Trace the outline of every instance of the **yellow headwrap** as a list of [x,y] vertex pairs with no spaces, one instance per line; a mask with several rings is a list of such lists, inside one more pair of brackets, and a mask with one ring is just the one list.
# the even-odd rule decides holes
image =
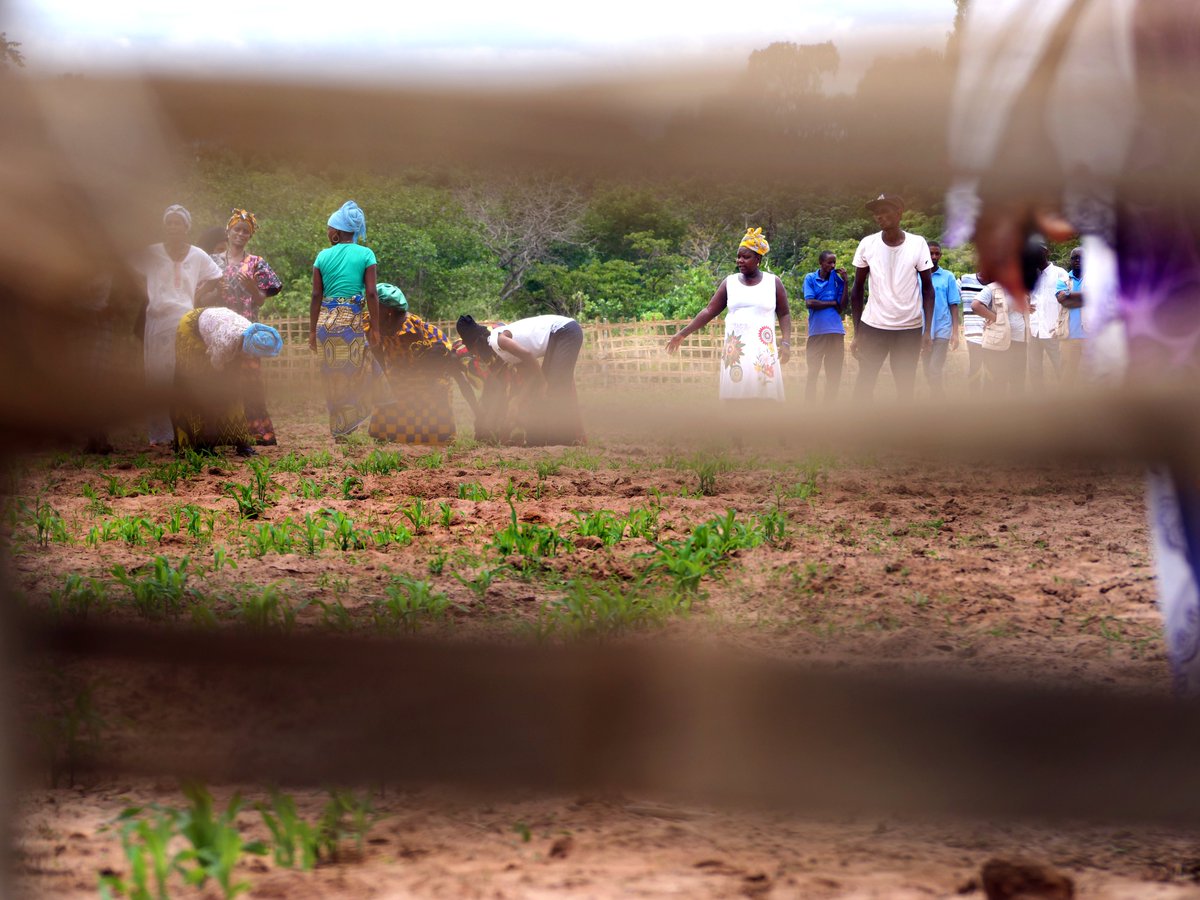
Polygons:
[[758,254],[760,256],[765,256],[769,251],[769,244],[762,234],[762,228],[749,228],[738,247],[746,247]]
[[243,222],[249,226],[252,236],[257,230],[258,226],[256,218],[254,214],[244,209],[234,208],[226,227],[227,230],[235,224],[239,222]]

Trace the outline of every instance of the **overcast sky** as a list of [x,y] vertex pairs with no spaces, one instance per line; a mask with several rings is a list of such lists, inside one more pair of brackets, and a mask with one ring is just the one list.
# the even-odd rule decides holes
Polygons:
[[30,70],[88,72],[116,67],[193,72],[238,65],[321,81],[472,79],[484,73],[500,78],[531,79],[547,73],[617,73],[626,68],[711,58],[725,64],[743,60],[749,51],[776,41],[813,42],[832,39],[840,46],[850,77],[861,71],[861,55],[845,53],[857,44],[880,46],[942,46],[954,18],[953,0],[803,0],[755,7],[699,0],[650,3],[614,0],[578,4],[509,0],[503,3],[460,0],[420,5],[389,0],[249,0],[243,3],[165,0],[0,0],[0,29],[21,43]]

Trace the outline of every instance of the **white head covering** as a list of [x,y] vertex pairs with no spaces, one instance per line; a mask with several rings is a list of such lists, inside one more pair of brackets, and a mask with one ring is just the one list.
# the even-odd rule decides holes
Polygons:
[[177,215],[184,219],[188,229],[190,230],[192,223],[192,218],[189,211],[181,205],[177,204],[173,204],[167,208],[164,212],[162,221],[164,225],[169,217],[173,215]]
[[242,352],[244,333],[250,328],[252,323],[244,317],[226,308],[220,307],[212,307],[204,310],[200,315],[198,326],[201,337],[205,344],[209,358],[215,368],[222,369]]

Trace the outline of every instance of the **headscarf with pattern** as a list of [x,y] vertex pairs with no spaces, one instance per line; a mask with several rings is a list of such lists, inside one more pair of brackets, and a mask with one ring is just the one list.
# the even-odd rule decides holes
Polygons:
[[251,236],[258,230],[258,224],[255,215],[247,210],[238,208],[233,208],[231,216],[226,225],[226,230],[233,227],[236,223],[241,222],[245,223],[250,228]]
[[765,256],[770,250],[769,244],[762,234],[762,228],[749,228],[739,245],[739,249],[745,246],[760,256]]

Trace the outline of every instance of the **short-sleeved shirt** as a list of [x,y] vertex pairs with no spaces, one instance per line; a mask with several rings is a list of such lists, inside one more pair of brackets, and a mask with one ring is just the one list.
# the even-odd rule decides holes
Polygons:
[[[835,271],[831,271],[827,279],[820,279],[820,269],[806,275],[803,284],[803,300],[816,300],[830,302],[844,301],[845,280]],[[841,313],[842,307],[840,306],[808,311],[808,337],[827,334],[846,334]]]
[[959,285],[962,302],[962,312],[963,334],[966,341],[977,344],[981,344],[985,321],[983,317],[973,312],[971,304],[983,290],[984,286],[975,274],[966,274],[960,280]]
[[870,268],[869,296],[861,320],[869,326],[885,330],[905,330],[923,327],[923,308],[920,272],[931,270],[933,266],[926,240],[918,235],[904,232],[904,241],[898,247],[890,247],[884,243],[882,231],[863,238],[856,250],[853,261],[855,268]]
[[[1026,331],[1024,315],[1016,312],[1009,301],[1007,306],[1008,320],[1011,331],[1011,340],[1015,342],[1026,342]],[[989,309],[993,309],[994,300],[993,285],[986,285],[976,299]]]
[[549,342],[550,336],[561,328],[573,322],[571,318],[558,315],[547,314],[518,320],[492,329],[488,343],[501,359],[511,364],[519,363],[519,359],[499,347],[498,340],[502,332],[509,332],[512,338],[520,347],[539,359],[544,358]]
[[365,289],[365,273],[368,268],[377,264],[376,256],[370,248],[352,243],[340,243],[324,249],[317,256],[313,267],[321,272],[324,297],[333,298],[345,298],[363,295]]
[[1030,294],[1030,303],[1036,307],[1029,315],[1031,337],[1043,339],[1054,338],[1061,306],[1056,299],[1057,284],[1066,280],[1068,273],[1059,267],[1052,264],[1041,272]]
[[[1069,326],[1068,339],[1084,339],[1086,335],[1083,328],[1082,317],[1082,308],[1069,309]],[[1067,292],[1081,293],[1081,278],[1076,277],[1073,273],[1068,272],[1068,278],[1064,280],[1059,280],[1056,285],[1056,292],[1069,291]]]
[[939,267],[930,274],[935,293],[933,326],[931,333],[932,339],[950,339],[952,324],[952,315],[950,307],[961,305],[961,296],[957,280],[953,274],[947,270]]

